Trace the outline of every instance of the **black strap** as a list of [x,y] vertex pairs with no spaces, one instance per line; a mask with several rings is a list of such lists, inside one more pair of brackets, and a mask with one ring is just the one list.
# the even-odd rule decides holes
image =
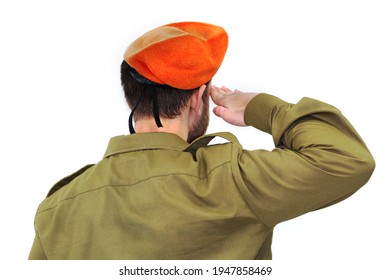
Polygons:
[[130,134],[134,134],[135,132],[135,130],[133,124],[133,116],[136,109],[142,100],[143,99],[143,95],[141,95],[137,103],[133,109],[131,111],[128,122]]
[[[152,99],[153,113],[156,125],[158,126],[156,127],[163,127],[163,126],[160,119],[159,113],[159,109],[156,90],[154,87],[149,87],[149,88],[151,91]],[[136,109],[141,102],[143,98],[143,96],[142,94],[139,100],[131,112],[128,122],[129,126],[129,130],[132,135],[133,133],[134,135],[135,131],[133,124],[133,116]]]
[[163,126],[160,119],[159,114],[159,109],[157,97],[155,88],[153,88],[152,96],[153,104],[153,111],[155,122],[158,127],[163,127]]

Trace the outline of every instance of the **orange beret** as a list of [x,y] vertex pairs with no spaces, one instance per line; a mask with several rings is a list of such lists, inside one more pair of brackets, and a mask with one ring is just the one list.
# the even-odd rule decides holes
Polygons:
[[226,53],[228,42],[228,37],[226,31],[221,27],[205,23],[195,22],[180,22],[165,25],[152,30],[144,34],[129,45],[124,54],[124,60],[142,76],[156,83],[184,90],[197,88],[211,80],[220,66]]

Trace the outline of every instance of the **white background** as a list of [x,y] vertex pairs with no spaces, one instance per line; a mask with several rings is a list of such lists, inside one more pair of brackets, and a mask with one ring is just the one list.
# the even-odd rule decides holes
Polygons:
[[[17,280],[21,276],[48,277],[78,274],[67,267],[74,265],[69,263],[61,267],[61,272],[40,272],[37,268],[51,265],[32,264],[26,261],[34,237],[33,222],[36,209],[54,183],[88,163],[94,163],[102,158],[110,137],[128,133],[127,122],[129,111],[125,104],[119,78],[119,68],[124,50],[130,42],[150,29],[175,21],[203,21],[223,26],[229,34],[229,46],[225,61],[214,79],[214,84],[247,91],[266,92],[294,103],[304,96],[319,99],[340,108],[362,136],[376,159],[377,167],[369,183],[351,198],[335,206],[303,216],[280,225],[275,229],[273,251],[274,279],[311,279],[322,279],[363,276],[375,279],[388,279],[389,241],[389,192],[385,177],[388,173],[388,97],[390,93],[390,9],[385,1],[302,1],[214,1],[208,0],[186,1],[175,0],[101,1],[84,1],[0,0],[0,55],[1,189],[0,204],[1,225],[0,252],[2,272],[11,271]],[[208,133],[225,130],[235,133],[246,149],[273,149],[272,137],[253,129],[233,127],[213,118]],[[114,279],[117,275],[115,267],[104,271]]]

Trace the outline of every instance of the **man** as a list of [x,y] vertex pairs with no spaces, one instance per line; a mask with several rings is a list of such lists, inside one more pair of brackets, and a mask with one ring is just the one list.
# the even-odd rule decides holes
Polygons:
[[[103,159],[95,165],[89,165],[62,180],[52,187],[47,197],[39,207],[35,220],[36,236],[29,259],[271,259],[272,232],[277,224],[311,211],[331,205],[350,196],[368,181],[374,169],[374,161],[364,142],[339,110],[327,104],[305,97],[296,104],[290,104],[272,95],[249,93],[211,86],[210,81],[221,64],[227,48],[227,34],[221,27],[203,23],[184,22],[166,25],[148,32],[136,40],[127,48],[121,68],[122,83],[127,101],[132,110],[129,121],[130,135],[112,138]],[[272,151],[259,150],[251,151],[244,150],[232,134],[224,133],[203,136],[208,126],[209,95],[215,104],[214,114],[232,125],[253,127],[272,135],[276,148]],[[215,136],[224,138],[229,141],[223,144],[208,145]]]

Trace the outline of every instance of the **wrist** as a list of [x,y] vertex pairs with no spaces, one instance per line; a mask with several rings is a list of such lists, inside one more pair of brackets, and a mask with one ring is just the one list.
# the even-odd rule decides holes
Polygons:
[[246,125],[252,126],[267,133],[271,133],[271,125],[269,122],[269,116],[275,106],[279,104],[284,102],[283,100],[275,96],[268,94],[264,93],[260,93],[255,96],[250,100],[245,109],[244,114],[244,121]]

